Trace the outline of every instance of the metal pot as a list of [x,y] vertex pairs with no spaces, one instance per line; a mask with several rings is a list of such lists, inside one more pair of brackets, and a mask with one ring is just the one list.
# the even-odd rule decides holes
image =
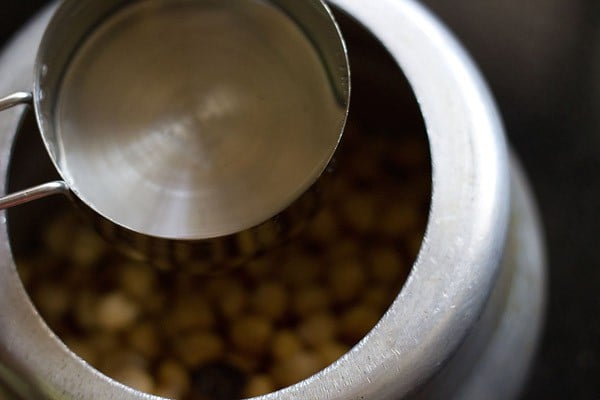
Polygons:
[[[507,150],[502,125],[485,84],[466,54],[448,31],[423,7],[412,1],[382,0],[368,4],[361,0],[333,0],[332,4],[349,17],[340,27],[350,46],[368,32],[380,42],[405,75],[417,99],[427,129],[433,166],[431,206],[427,230],[418,258],[404,287],[388,311],[370,333],[355,347],[331,366],[302,382],[260,399],[397,399],[402,398],[511,399],[518,394],[536,346],[543,311],[545,284],[543,247],[535,207],[520,169]],[[0,229],[0,314],[5,320],[0,326],[0,342],[46,388],[51,397],[142,399],[154,398],[123,386],[97,372],[67,349],[37,315],[20,282],[10,251],[5,219]],[[26,81],[31,57],[50,12],[46,11],[16,39],[0,61],[0,76],[13,78],[2,82],[0,89]],[[14,134],[0,138],[0,182],[4,185]],[[0,119],[0,128],[7,132],[15,132],[22,114],[16,110]],[[368,47],[351,52],[350,57],[378,60]],[[19,60],[20,65],[8,60]]]

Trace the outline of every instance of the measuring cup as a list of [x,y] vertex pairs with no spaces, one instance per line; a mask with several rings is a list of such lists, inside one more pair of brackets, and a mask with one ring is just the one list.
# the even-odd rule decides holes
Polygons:
[[52,161],[62,179],[5,196],[0,201],[0,210],[56,193],[66,194],[90,213],[101,232],[137,254],[176,263],[180,261],[226,259],[256,252],[273,242],[315,207],[311,189],[330,161],[343,132],[349,104],[349,68],[344,42],[329,9],[321,0],[143,0],[64,0],[46,28],[36,60],[32,92],[19,92],[0,99],[0,110],[24,103],[33,104],[41,136]]

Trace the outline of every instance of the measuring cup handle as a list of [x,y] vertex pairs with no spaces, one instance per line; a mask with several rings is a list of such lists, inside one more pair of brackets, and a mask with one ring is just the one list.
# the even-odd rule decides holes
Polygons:
[[[8,208],[55,194],[68,194],[70,192],[66,183],[62,181],[53,181],[13,193],[0,198],[0,210]],[[28,92],[16,92],[0,99],[0,111],[2,111],[18,105],[31,104],[33,99],[32,93]]]
[[69,195],[70,191],[67,185],[64,181],[53,181],[13,193],[0,198],[0,210],[2,210],[15,206],[56,194],[60,194]]
[[2,111],[18,105],[27,104],[31,105],[33,98],[32,92],[16,92],[0,99],[0,111]]

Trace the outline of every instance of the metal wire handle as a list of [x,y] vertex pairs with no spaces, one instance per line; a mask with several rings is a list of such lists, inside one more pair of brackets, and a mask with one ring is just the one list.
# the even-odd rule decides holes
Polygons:
[[[53,181],[36,186],[7,195],[0,198],[0,210],[6,209],[15,206],[56,194],[66,194],[70,193],[68,186],[64,181]],[[33,100],[33,96],[31,92],[16,92],[0,99],[0,112],[19,105],[31,105]]]

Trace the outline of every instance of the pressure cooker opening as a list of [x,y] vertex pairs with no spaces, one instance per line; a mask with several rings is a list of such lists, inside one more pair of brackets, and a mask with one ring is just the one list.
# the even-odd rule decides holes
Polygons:
[[[352,70],[352,102],[349,122],[336,158],[329,196],[301,236],[237,269],[217,276],[196,276],[175,272],[162,272],[144,263],[133,261],[114,250],[81,220],[74,205],[62,197],[46,199],[9,210],[8,219],[11,246],[22,281],[42,318],[71,350],[107,376],[141,391],[171,398],[235,399],[265,394],[296,383],[321,370],[346,353],[372,329],[401,290],[419,250],[427,222],[431,189],[431,166],[426,135],[417,104],[409,86],[398,67],[378,41],[345,14],[335,12],[348,45]],[[57,177],[38,136],[33,115],[28,113],[14,145],[8,187],[13,191]]]

